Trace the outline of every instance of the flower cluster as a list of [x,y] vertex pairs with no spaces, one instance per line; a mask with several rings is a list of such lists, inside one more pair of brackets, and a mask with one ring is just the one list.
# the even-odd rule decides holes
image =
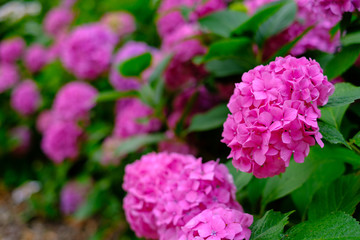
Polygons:
[[134,18],[131,14],[124,12],[112,12],[105,14],[100,21],[104,24],[106,25],[120,38],[132,33],[136,30],[136,27]]
[[65,67],[77,77],[81,79],[87,79],[92,80],[100,76],[103,72],[107,70],[110,64],[113,50],[117,41],[114,33],[107,27],[101,24],[90,24],[78,27],[68,36],[63,44],[61,55],[61,60]]
[[0,63],[0,93],[1,93],[7,90],[13,86],[15,85],[15,83],[19,81],[19,75],[15,66],[15,65],[4,63]]
[[11,64],[21,58],[25,48],[25,44],[24,40],[18,37],[9,39],[6,40],[1,42],[0,47],[0,62],[3,62]]
[[80,208],[85,201],[86,201],[86,197],[88,193],[89,188],[88,184],[75,181],[70,181],[62,188],[60,196],[60,208],[62,212],[66,215],[72,214],[73,213]]
[[224,124],[223,141],[232,149],[229,157],[233,157],[233,163],[236,168],[245,172],[252,172],[255,176],[260,178],[273,176],[284,172],[293,154],[295,162],[302,163],[309,152],[309,147],[315,144],[315,139],[322,147],[321,136],[317,122],[320,115],[319,106],[326,104],[329,96],[333,93],[334,87],[323,74],[321,67],[316,61],[289,56],[285,58],[279,57],[268,65],[264,66],[259,66],[243,75],[242,82],[237,84],[228,104],[231,113]]
[[30,72],[35,73],[40,71],[48,62],[48,53],[46,49],[41,45],[38,44],[34,44],[28,48],[25,54],[25,60],[24,58],[25,65]]
[[45,32],[51,36],[55,37],[64,32],[65,32],[73,20],[73,14],[71,10],[66,8],[64,8],[58,7],[60,8],[55,8],[48,12],[44,20],[44,28]]
[[18,112],[23,115],[29,115],[35,112],[38,108],[40,104],[41,98],[41,97],[39,93],[35,82],[31,80],[26,80],[22,82],[13,90],[11,98],[11,104],[14,109]]
[[232,177],[225,166],[214,161],[203,163],[201,159],[197,159],[191,155],[183,155],[175,153],[152,153],[142,156],[142,158],[132,164],[126,166],[123,187],[128,193],[124,199],[124,208],[126,216],[132,228],[139,237],[164,240],[176,239],[180,239],[184,234],[182,227],[198,214],[207,209],[218,206],[227,207],[242,212],[242,207],[235,201],[235,193],[236,189],[233,183]]
[[183,231],[187,234],[179,240],[233,240],[250,239],[251,231],[247,228],[249,228],[253,221],[253,217],[250,215],[234,209],[230,209],[225,207],[217,207],[217,208],[205,210],[196,216],[187,223],[183,228]]

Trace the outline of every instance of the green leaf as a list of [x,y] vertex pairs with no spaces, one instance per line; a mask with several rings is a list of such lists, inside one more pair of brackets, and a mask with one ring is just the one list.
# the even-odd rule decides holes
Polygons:
[[95,101],[96,101],[96,103],[106,102],[111,101],[115,101],[121,98],[128,98],[139,97],[139,92],[135,91],[131,90],[133,91],[118,92],[120,91],[114,91],[100,92],[97,97]]
[[359,148],[360,146],[360,131],[349,141],[355,143]]
[[211,130],[216,128],[221,127],[227,118],[229,111],[226,105],[224,103],[213,108],[207,112],[206,113],[196,114],[192,119],[189,127],[188,132],[195,132]]
[[340,129],[341,123],[344,115],[349,106],[350,105],[342,105],[344,106],[334,107],[325,107],[321,109],[321,116],[320,120],[321,120],[331,125],[336,127],[340,132]]
[[149,67],[151,63],[152,57],[152,55],[148,52],[129,59],[121,63],[118,68],[121,74],[126,77],[139,77],[143,71]]
[[351,215],[353,214],[357,205],[360,201],[360,176],[351,175],[347,175],[340,178],[333,183],[329,185],[322,188],[315,194],[314,199],[310,206],[308,215],[310,220],[318,219],[326,215],[331,212],[341,211],[347,213]]
[[272,16],[266,21],[262,24],[260,26],[255,35],[255,39],[258,45],[258,46],[262,47],[266,39],[279,33],[288,27],[294,20],[296,15],[297,9],[297,4],[292,0],[288,0],[290,1],[285,1],[285,4],[278,10],[276,14]]
[[225,59],[223,60],[213,60],[206,63],[205,62],[205,67],[208,71],[212,73],[217,77],[225,77],[235,75],[239,75],[247,71],[253,67],[245,67],[246,63],[243,63],[241,60],[237,59]]
[[166,138],[164,134],[162,133],[154,133],[156,134],[139,135],[131,137],[121,143],[121,145],[116,149],[115,154],[115,155],[120,157],[132,152],[136,151],[142,147],[150,144],[154,144],[159,142],[165,139]]
[[321,134],[323,135],[324,139],[331,143],[335,144],[339,144],[339,143],[343,144],[347,147],[351,149],[351,148],[348,144],[339,130],[334,126],[330,124],[325,122],[319,121],[318,123],[320,130]]
[[354,102],[355,100],[360,99],[360,87],[357,87],[349,83],[338,83],[336,84],[335,85],[335,90],[334,94],[330,96],[327,105],[326,103],[326,107],[343,106]]
[[360,233],[360,226],[358,222],[353,218],[349,215],[342,212],[337,212],[328,215],[321,219],[314,221],[308,221],[297,225],[288,230],[285,235],[285,240],[324,240],[345,240],[343,239],[352,240],[359,239]]
[[262,202],[262,208],[264,209],[267,204],[275,200],[285,196],[290,193],[294,191],[303,185],[310,176],[314,170],[315,166],[311,160],[310,162],[308,158],[302,164],[291,161],[289,166],[284,173],[280,176],[275,176],[269,179],[268,180],[262,194],[263,197]]
[[348,34],[341,38],[341,42],[343,46],[346,46],[356,44],[360,44],[360,32],[356,32]]
[[208,52],[204,57],[203,61],[209,61],[209,60],[225,58],[234,57],[241,58],[241,56],[246,55],[250,55],[252,52],[251,43],[250,39],[243,37],[242,38],[221,40],[211,45]]
[[356,44],[358,45],[352,45],[344,47],[341,51],[341,52],[335,54],[332,59],[328,62],[324,69],[324,74],[327,75],[328,79],[331,80],[339,76],[352,66],[358,57],[360,53],[360,44]]
[[241,191],[250,181],[251,180],[253,175],[252,174],[239,171],[233,166],[232,161],[228,161],[226,164],[227,167],[230,173],[233,177],[235,186],[236,186],[237,190],[237,192]]
[[343,162],[332,158],[331,154],[325,151],[324,154],[320,155],[315,153],[318,148],[312,148],[309,155],[307,159],[311,158],[313,162],[318,162],[319,164],[306,182],[299,188],[293,192],[291,194],[292,199],[304,220],[305,214],[311,203],[314,195],[319,188],[329,185],[343,174],[345,170],[345,166]]
[[199,23],[202,28],[213,33],[221,36],[226,38],[230,36],[232,31],[239,26],[242,22],[246,21],[249,17],[245,13],[241,12],[228,10],[223,10],[225,11],[220,11],[209,15],[199,19]]
[[245,21],[243,21],[235,30],[234,28],[233,34],[235,34],[239,35],[243,33],[248,31],[252,32],[256,32],[261,25],[261,24],[265,23],[268,19],[278,13],[278,11],[289,1],[277,1],[266,5],[258,10],[253,16]]
[[281,239],[281,237],[283,233],[285,225],[287,225],[289,221],[288,220],[289,215],[293,212],[291,212],[284,214],[271,210],[267,212],[266,212],[264,216],[260,219],[256,220],[250,227],[251,231],[252,231],[250,240],[274,240]]

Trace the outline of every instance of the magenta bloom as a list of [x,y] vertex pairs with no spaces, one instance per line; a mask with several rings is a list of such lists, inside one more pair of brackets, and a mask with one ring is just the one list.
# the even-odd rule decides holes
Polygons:
[[19,82],[19,75],[18,73],[15,65],[4,63],[0,63],[0,93],[1,93],[12,87],[18,80]]
[[236,188],[234,186],[232,177],[227,170],[226,166],[213,161],[202,163],[201,159],[197,159],[190,155],[183,155],[175,153],[164,153],[152,153],[145,155],[139,160],[126,166],[123,187],[128,193],[124,200],[124,208],[127,219],[137,236],[141,237],[164,240],[178,240],[182,233],[181,229],[191,218],[195,216],[203,210],[219,204],[242,211],[241,206],[236,202],[235,197]]
[[162,126],[159,120],[151,117],[153,110],[138,99],[130,99],[124,104],[123,100],[118,103],[115,122],[114,135],[119,138],[122,139],[136,135],[143,134],[156,131]]
[[66,31],[73,20],[73,15],[72,11],[66,8],[54,8],[47,13],[44,20],[44,28],[45,32],[51,36],[55,37],[62,33]]
[[211,209],[207,209],[203,211],[190,220],[182,229],[185,233],[184,237],[179,240],[231,240],[235,239],[239,240],[246,239],[246,240],[250,239],[251,231],[249,228],[253,221],[252,215],[247,214],[237,210],[231,209],[221,206]]
[[48,62],[48,53],[46,49],[42,46],[38,44],[34,44],[28,48],[25,54],[25,64],[27,68],[30,72],[35,73],[41,70]]
[[86,197],[88,193],[89,187],[87,184],[83,184],[75,181],[70,181],[66,183],[66,184],[62,189],[60,195],[60,208],[62,212],[66,215],[67,215],[71,214],[75,212],[83,205],[86,200]]
[[315,140],[323,147],[317,121],[320,116],[320,111],[318,107],[326,104],[330,95],[334,92],[334,87],[323,74],[321,67],[316,61],[288,56],[284,58],[279,57],[268,65],[264,66],[259,66],[243,75],[242,82],[235,85],[235,90],[228,104],[231,113],[224,124],[223,138],[222,142],[226,143],[231,149],[230,157],[232,157],[234,166],[241,171],[251,172],[258,178],[270,177],[284,172],[293,154],[295,162],[301,163],[308,154],[310,146],[315,145]]
[[134,17],[130,14],[126,12],[111,12],[106,14],[102,17],[101,22],[110,28],[117,36],[121,38],[129,34],[133,33],[136,29],[135,21]]
[[87,119],[89,111],[95,106],[95,99],[98,93],[96,89],[89,84],[84,82],[70,82],[61,88],[57,94],[53,106],[53,110],[55,115],[59,118],[67,120],[71,120],[75,121]]
[[116,54],[112,64],[112,68],[109,76],[110,82],[114,87],[116,89],[120,91],[134,90],[139,89],[142,84],[142,79],[127,77],[122,76],[117,67],[123,62],[133,57],[138,56],[147,52],[154,52],[154,49],[145,44],[146,43],[130,41],[125,44]]
[[78,153],[78,144],[79,138],[82,133],[81,129],[75,124],[71,122],[67,122],[57,121],[47,128],[45,132],[42,140],[41,147],[45,154],[53,161],[58,164],[62,162],[67,158],[73,159],[77,157]]
[[25,47],[25,43],[23,39],[19,37],[14,38],[5,40],[0,43],[0,62],[13,63],[17,60],[20,59],[24,51]]
[[63,44],[63,48],[61,54],[61,60],[65,67],[77,77],[83,79],[93,80],[99,76],[109,68],[113,50],[116,44],[116,36],[110,29],[103,25],[99,24],[91,24],[89,25],[84,25],[76,28],[68,37]]
[[23,115],[29,115],[35,112],[38,108],[40,104],[41,98],[40,94],[36,85],[36,83],[31,80],[26,80],[22,82],[13,90],[11,98],[11,104],[14,110]]
[[44,133],[56,120],[56,119],[52,111],[48,110],[45,110],[38,115],[36,123],[37,130],[42,133]]

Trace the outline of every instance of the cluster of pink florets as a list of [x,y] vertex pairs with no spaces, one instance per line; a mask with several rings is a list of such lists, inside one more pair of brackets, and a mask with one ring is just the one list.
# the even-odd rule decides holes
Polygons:
[[45,17],[44,22],[44,28],[45,32],[51,36],[56,37],[65,32],[66,32],[73,20],[74,16],[73,12],[70,9],[62,7],[58,7],[53,9],[49,11]]
[[228,105],[231,113],[224,124],[223,141],[232,149],[229,157],[233,157],[233,163],[236,168],[245,172],[252,172],[255,176],[260,178],[273,176],[284,172],[293,154],[295,162],[302,163],[309,152],[309,147],[315,144],[315,139],[323,147],[317,121],[320,116],[319,106],[326,104],[329,96],[333,93],[334,87],[323,74],[319,64],[313,60],[308,60],[304,57],[299,59],[289,56],[285,58],[280,57],[266,66],[259,66],[243,75],[242,82],[237,84]]
[[[252,221],[252,217],[242,212],[242,207],[236,202],[235,195],[236,189],[233,183],[232,177],[227,170],[226,166],[214,161],[202,163],[201,159],[197,159],[191,155],[183,155],[175,153],[164,153],[152,153],[142,156],[142,158],[132,164],[126,166],[123,187],[128,193],[124,200],[124,208],[127,219],[135,233],[140,237],[163,240],[180,239],[185,235],[182,229],[192,218],[205,210],[215,207],[229,208],[248,218],[248,223],[244,225],[244,228],[248,228]],[[249,239],[244,237],[238,239]]]
[[35,82],[31,80],[26,80],[22,82],[13,90],[11,98],[11,104],[14,109],[19,113],[23,115],[29,115],[35,112],[38,108],[41,102],[41,97]]
[[82,183],[75,181],[69,181],[69,182],[65,184],[61,191],[60,198],[60,208],[62,212],[66,215],[67,215],[71,214],[75,212],[85,203],[87,195],[88,195],[90,185],[86,183]]

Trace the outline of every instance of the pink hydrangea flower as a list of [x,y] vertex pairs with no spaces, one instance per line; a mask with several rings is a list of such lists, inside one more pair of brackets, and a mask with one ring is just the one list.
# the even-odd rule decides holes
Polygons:
[[207,73],[205,69],[202,65],[198,66],[193,63],[192,59],[196,56],[205,54],[207,50],[201,43],[198,39],[192,38],[197,35],[198,31],[194,26],[188,25],[184,25],[166,38],[164,39],[164,43],[163,47],[165,52],[170,52],[175,53],[165,72],[165,81],[168,88],[172,90],[177,89],[186,85],[193,85],[199,80],[204,78]]
[[118,68],[119,64],[133,57],[138,56],[147,52],[155,52],[155,50],[144,43],[131,41],[125,44],[117,53],[114,58],[111,71],[109,76],[110,82],[114,87],[116,89],[120,91],[134,90],[139,89],[145,79],[141,78],[125,77],[121,75]]
[[343,13],[346,12],[353,12],[355,9],[357,4],[356,1],[359,2],[356,0],[339,0],[335,1],[331,0],[319,0],[318,3],[323,9],[325,13],[326,14],[331,16],[332,15],[333,15],[341,19]]
[[30,72],[35,73],[40,71],[48,62],[48,53],[46,49],[41,45],[37,44],[34,44],[28,48],[25,54],[25,65]]
[[11,98],[11,104],[14,110],[23,115],[29,115],[33,113],[37,110],[39,106],[41,101],[41,97],[35,82],[31,80],[26,80],[22,82],[13,90]]
[[74,17],[72,11],[67,8],[58,7],[51,10],[46,14],[44,21],[44,28],[45,32],[51,36],[55,37],[61,34],[67,30],[69,26],[72,22]]
[[102,23],[111,28],[111,29],[117,36],[121,38],[129,34],[133,33],[136,29],[135,21],[134,17],[130,14],[126,12],[111,12],[104,15],[101,20]]
[[67,38],[63,44],[63,48],[61,54],[61,60],[65,67],[77,77],[83,79],[93,80],[109,68],[113,50],[117,41],[114,33],[107,27],[101,24],[91,24],[89,25],[84,25],[76,28]]
[[231,240],[235,239],[239,240],[246,239],[246,240],[250,239],[251,231],[249,228],[253,221],[252,215],[247,214],[237,210],[228,208],[221,206],[219,206],[212,209],[207,209],[203,211],[190,220],[182,229],[185,234],[180,240]]
[[191,155],[183,155],[175,153],[152,153],[145,155],[139,160],[131,164],[126,167],[123,187],[128,193],[124,200],[124,208],[128,222],[139,237],[166,240],[178,239],[181,235],[181,228],[193,217],[205,209],[220,204],[242,211],[241,206],[236,202],[235,197],[236,188],[234,186],[232,177],[227,170],[226,166],[213,161],[202,163],[201,159],[197,159]]
[[44,133],[41,145],[43,152],[53,161],[58,164],[62,162],[67,158],[73,159],[77,157],[78,153],[78,145],[79,139],[82,133],[81,129],[74,123],[70,122],[57,121],[47,128]]
[[59,118],[67,120],[73,120],[75,121],[87,119],[89,111],[95,106],[95,99],[98,93],[96,89],[89,84],[84,82],[70,82],[61,88],[57,94],[54,101],[53,108],[54,114]]
[[12,87],[15,83],[19,81],[19,75],[16,66],[11,64],[4,63],[0,63],[0,93],[1,93]]
[[242,75],[242,82],[235,85],[235,90],[228,104],[231,113],[224,124],[223,138],[222,142],[226,143],[231,149],[229,157],[233,157],[233,163],[236,168],[245,172],[251,172],[258,178],[270,177],[284,172],[289,163],[291,157],[293,154],[295,162],[301,163],[309,153],[309,147],[315,144],[315,140],[323,147],[317,121],[321,114],[318,107],[326,104],[330,95],[334,92],[334,87],[323,74],[323,71],[317,61],[289,56],[285,58],[279,57],[268,65],[264,66],[259,66]]
[[38,115],[36,123],[37,130],[42,133],[44,133],[56,120],[56,119],[52,111],[50,110],[45,110]]
[[68,215],[69,215],[77,211],[85,202],[89,189],[89,184],[76,182],[77,181],[68,181],[62,189],[60,195],[60,208],[63,214]]
[[13,38],[5,40],[0,43],[0,62],[13,63],[17,60],[20,59],[24,51],[25,47],[25,43],[23,39],[19,37],[15,37],[17,38]]
[[122,139],[136,135],[143,134],[156,131],[161,127],[161,121],[150,116],[153,114],[153,110],[148,106],[143,103],[138,99],[126,99],[126,104],[122,104],[123,100],[118,103],[119,106],[117,108],[115,124],[114,133],[115,136]]

